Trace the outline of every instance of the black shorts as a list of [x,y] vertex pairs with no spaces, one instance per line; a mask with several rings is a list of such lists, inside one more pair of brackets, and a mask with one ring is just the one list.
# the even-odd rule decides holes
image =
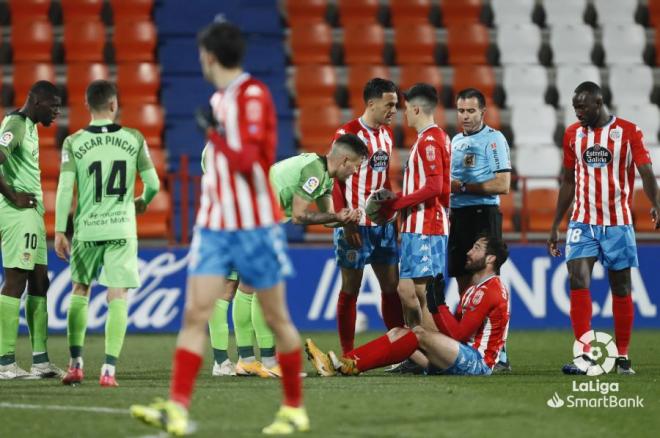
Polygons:
[[478,235],[483,234],[494,235],[500,238],[502,237],[502,215],[498,206],[492,205],[479,205],[460,208],[450,209],[450,227],[448,243],[448,275],[451,277],[457,277],[469,274],[465,269],[467,251],[471,249]]

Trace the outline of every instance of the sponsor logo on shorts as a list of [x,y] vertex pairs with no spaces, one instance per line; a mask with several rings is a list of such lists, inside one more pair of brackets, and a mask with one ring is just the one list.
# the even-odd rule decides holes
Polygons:
[[349,262],[354,263],[357,259],[357,251],[355,250],[350,250],[346,252],[346,258]]
[[0,138],[0,145],[7,147],[13,139],[13,133],[9,132],[4,132]]
[[307,193],[311,195],[318,187],[320,183],[319,179],[315,177],[311,176],[313,177],[308,178],[306,182],[303,184],[302,189]]
[[24,263],[28,263],[30,262],[32,257],[31,254],[27,252],[22,254],[21,261]]
[[84,240],[83,245],[85,248],[89,248],[103,246],[124,246],[128,243],[126,239],[113,239],[115,240],[93,241],[85,241]]

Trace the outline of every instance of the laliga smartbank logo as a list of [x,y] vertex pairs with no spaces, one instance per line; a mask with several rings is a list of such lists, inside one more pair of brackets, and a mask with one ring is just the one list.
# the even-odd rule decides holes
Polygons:
[[[612,337],[607,333],[590,330],[582,335],[580,339],[575,341],[573,345],[573,350],[574,364],[589,376],[596,376],[609,373],[614,368],[616,359],[618,354],[618,350]],[[590,355],[595,364],[585,359],[583,353],[583,348],[586,344],[591,346]]]

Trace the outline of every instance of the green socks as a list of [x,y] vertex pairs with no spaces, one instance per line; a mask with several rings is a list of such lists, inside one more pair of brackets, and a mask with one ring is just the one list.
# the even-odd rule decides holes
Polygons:
[[128,313],[128,308],[126,299],[114,299],[108,303],[108,312],[105,327],[105,344],[106,364],[114,365],[121,352],[127,327]]
[[229,330],[227,317],[229,305],[229,301],[218,299],[215,304],[213,313],[209,321],[209,328],[211,343],[213,349],[214,359],[216,363],[220,364],[225,361],[228,357]]
[[72,294],[67,315],[67,336],[71,359],[74,361],[82,357],[82,349],[84,344],[87,325],[88,303],[89,299],[85,296],[77,295]]
[[239,288],[234,298],[233,303],[232,315],[234,326],[235,334],[239,357],[243,359],[254,359],[254,352],[252,342],[254,332],[251,319],[251,308],[254,295],[243,293]]
[[48,318],[46,296],[35,296],[28,294],[26,301],[25,313],[27,321],[31,343],[33,354],[33,363],[43,363],[49,361],[47,350],[48,326]]
[[252,324],[256,336],[257,344],[260,350],[261,361],[267,367],[271,368],[276,364],[275,353],[275,336],[266,323],[257,297],[251,301],[251,312]]
[[20,299],[4,295],[0,295],[0,365],[7,365],[15,362],[15,347],[18,334],[19,318]]

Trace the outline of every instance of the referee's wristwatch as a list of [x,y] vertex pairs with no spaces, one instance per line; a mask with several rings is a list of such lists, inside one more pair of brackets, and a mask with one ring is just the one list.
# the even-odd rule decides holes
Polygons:
[[465,182],[461,182],[459,187],[459,191],[462,193],[466,193],[467,189],[467,184]]

